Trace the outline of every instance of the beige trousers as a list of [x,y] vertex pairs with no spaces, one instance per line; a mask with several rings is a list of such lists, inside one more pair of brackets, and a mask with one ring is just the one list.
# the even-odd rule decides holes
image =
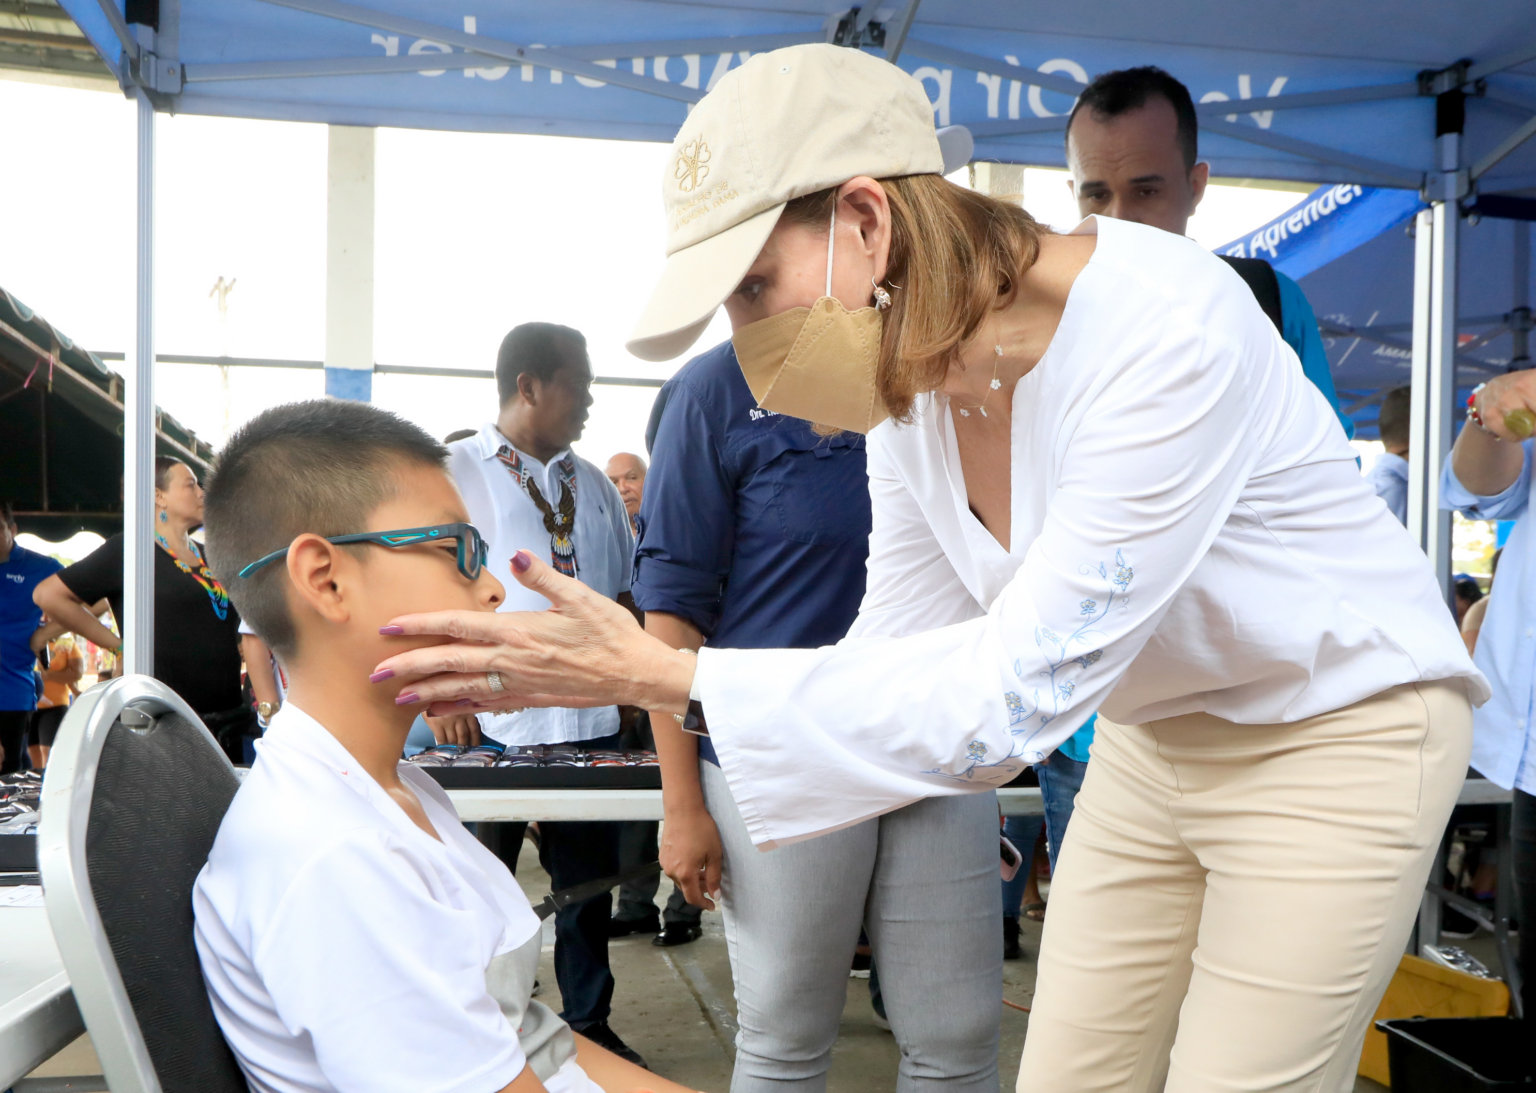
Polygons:
[[1291,724],[1239,725],[1202,713],[1126,727],[1099,718],[1089,766],[1053,881],[1035,996],[1017,1087],[1020,1093],[1308,1091],[1350,1091],[1367,1025],[1404,949],[1434,853],[1466,772],[1471,736],[1471,706],[1459,681],[1396,687],[1342,710]]

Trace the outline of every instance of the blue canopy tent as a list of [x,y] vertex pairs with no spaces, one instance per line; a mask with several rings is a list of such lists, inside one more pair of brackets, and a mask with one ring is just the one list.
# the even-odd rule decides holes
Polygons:
[[[1343,185],[1319,188],[1277,218],[1217,250],[1227,255],[1263,257],[1300,283],[1317,311],[1336,388],[1362,439],[1373,439],[1379,401],[1388,389],[1412,382],[1412,353],[1415,218],[1425,210],[1417,192]],[[1514,368],[1529,367],[1531,256],[1529,222],[1474,214],[1463,223],[1457,289],[1458,305],[1455,379],[1458,405],[1475,384]]]
[[1415,239],[1414,330],[1417,445],[1409,520],[1439,571],[1449,574],[1449,521],[1440,517],[1433,468],[1450,445],[1460,203],[1536,194],[1536,151],[1525,143],[1536,130],[1536,36],[1527,4],[1511,0],[1341,4],[1316,0],[1261,6],[1206,0],[1068,5],[916,0],[850,9],[833,0],[759,0],[749,8],[718,2],[477,0],[471,12],[421,0],[62,0],[139,105],[139,239],[137,328],[129,388],[126,581],[129,670],[147,671],[150,640],[149,489],[153,344],[153,122],[155,110],[337,123],[668,140],[692,102],[749,54],[797,42],[828,41],[885,55],[924,82],[940,125],[963,124],[974,133],[978,159],[1060,166],[1063,116],[1090,74],[1135,64],[1158,63],[1185,81],[1201,104],[1203,154],[1220,174],[1418,190],[1429,204]]

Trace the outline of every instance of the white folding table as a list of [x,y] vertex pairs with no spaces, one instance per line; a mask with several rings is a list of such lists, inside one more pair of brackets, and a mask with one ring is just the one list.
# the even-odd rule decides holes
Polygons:
[[51,933],[44,907],[0,907],[0,1090],[9,1089],[13,1083],[70,1043],[85,1030]]
[[[0,1090],[4,1090],[81,1034],[84,1028],[42,907],[0,907]],[[447,792],[465,821],[597,821],[662,819],[661,790],[455,789]],[[1001,812],[1006,815],[1037,815],[1043,812],[1039,788],[1031,787],[998,790]],[[1482,780],[1469,780],[1462,789],[1459,804],[1506,803],[1510,795]]]

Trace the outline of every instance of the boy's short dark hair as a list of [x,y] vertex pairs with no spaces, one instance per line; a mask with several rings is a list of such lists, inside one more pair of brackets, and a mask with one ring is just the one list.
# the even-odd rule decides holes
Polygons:
[[14,516],[14,512],[12,502],[8,499],[0,499],[0,523],[9,526],[15,526],[16,522]]
[[1190,93],[1185,85],[1160,67],[1150,65],[1108,72],[1096,76],[1079,95],[1070,114],[1066,131],[1069,144],[1072,122],[1081,110],[1089,109],[1097,119],[1114,118],[1144,106],[1150,99],[1163,98],[1173,107],[1177,121],[1177,138],[1187,170],[1193,169],[1198,160],[1198,120]]
[[272,564],[243,579],[237,575],[244,566],[290,544],[299,534],[340,535],[365,530],[369,514],[395,495],[394,467],[413,464],[444,468],[448,451],[418,426],[368,403],[325,399],[289,404],[266,410],[237,431],[220,453],[210,474],[205,499],[205,537],[210,566],[226,587],[243,620],[280,656],[292,655],[297,640],[286,597],[286,567]]
[[1411,386],[1404,385],[1391,390],[1384,396],[1379,410],[1378,425],[1380,437],[1383,444],[1404,445],[1409,444],[1411,416]]
[[529,374],[547,383],[559,368],[569,362],[567,354],[572,346],[584,353],[586,349],[586,340],[580,332],[567,326],[542,322],[529,322],[516,327],[505,336],[499,348],[495,372],[500,404],[505,405],[518,391],[517,380],[520,375]]

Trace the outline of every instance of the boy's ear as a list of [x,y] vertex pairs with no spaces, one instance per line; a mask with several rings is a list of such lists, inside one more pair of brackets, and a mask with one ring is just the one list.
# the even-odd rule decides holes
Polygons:
[[289,547],[286,563],[290,584],[297,599],[294,605],[297,609],[312,611],[330,623],[345,623],[350,617],[350,608],[343,590],[341,570],[349,568],[351,560],[341,548],[312,533],[304,533],[297,537]]

